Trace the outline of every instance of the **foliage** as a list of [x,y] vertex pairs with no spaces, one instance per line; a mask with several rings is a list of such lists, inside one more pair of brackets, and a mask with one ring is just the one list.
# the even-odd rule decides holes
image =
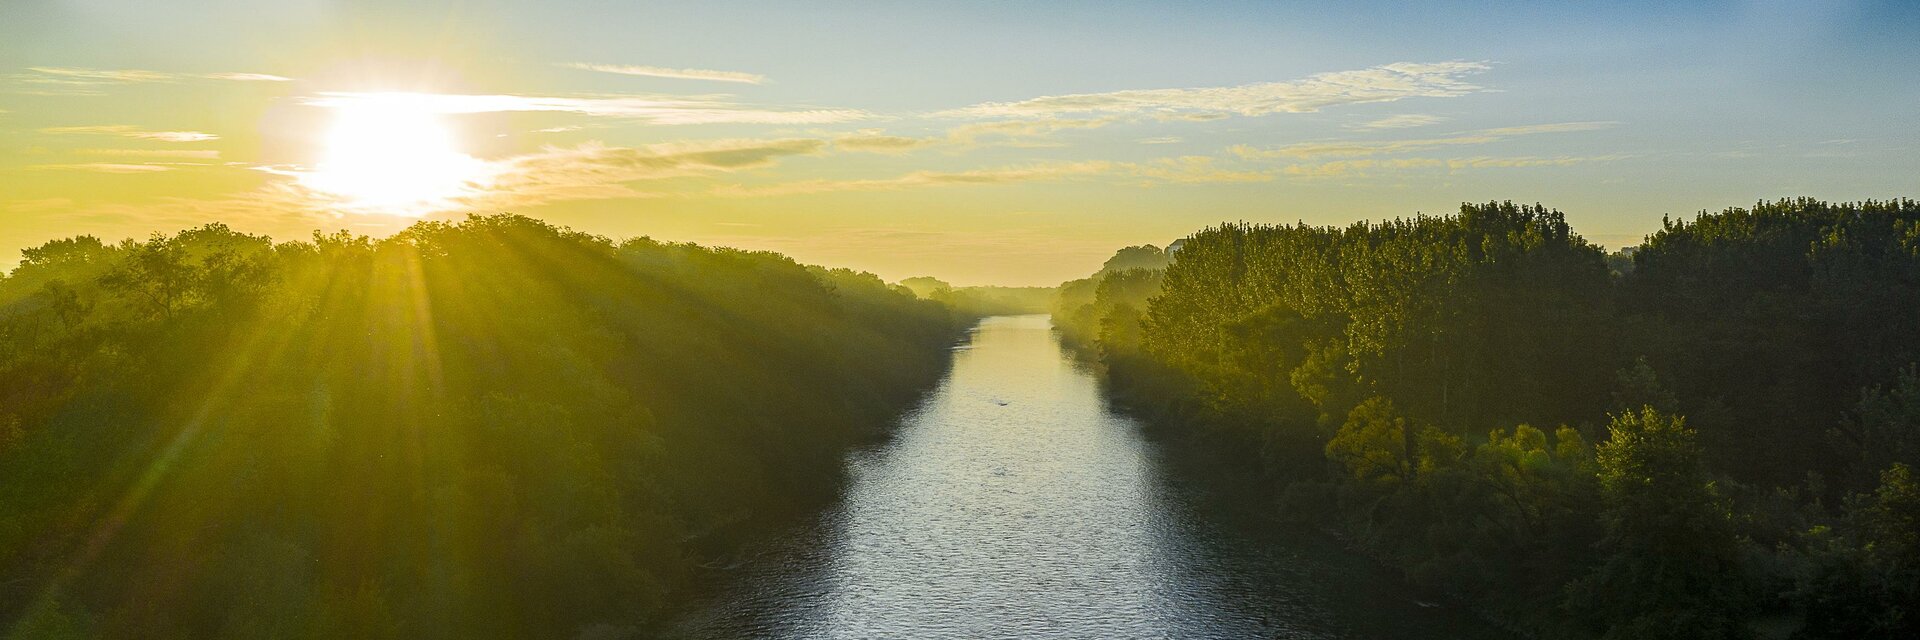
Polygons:
[[896,291],[871,275],[801,266],[779,255],[632,239],[623,243],[505,215],[420,223],[384,241],[341,233],[281,244],[216,225],[110,245],[82,236],[26,250],[21,265],[0,281],[0,629],[22,637],[568,637],[589,624],[645,621],[752,524],[794,510],[833,490],[844,449],[870,436],[939,374],[961,322],[947,309]]
[[[1162,275],[1178,249],[1171,247],[1165,250],[1153,245],[1124,247],[1105,262],[1100,270],[1090,277],[1063,283],[1058,289],[1050,308],[1056,326],[1066,344],[1087,346],[1098,345],[1105,349],[1137,350],[1147,299],[1159,291]],[[1102,334],[1110,331],[1123,339],[1112,343],[1101,341]]]
[[[1800,198],[1668,222],[1640,246],[1608,254],[1580,238],[1557,210],[1506,203],[1463,205],[1458,214],[1329,227],[1228,224],[1188,236],[1145,297],[1102,302],[1098,293],[1112,271],[1063,285],[1054,313],[1064,337],[1105,363],[1109,391],[1157,421],[1257,449],[1284,490],[1283,508],[1336,530],[1418,583],[1449,591],[1535,635],[1546,637],[1738,637],[1758,615],[1794,619],[1803,638],[1905,637],[1920,608],[1910,473],[1920,440],[1920,235],[1920,205],[1908,200],[1836,204]],[[1089,332],[1103,321],[1138,331]]]
[[1614,416],[1610,426],[1610,439],[1597,447],[1596,464],[1604,507],[1599,516],[1606,534],[1601,544],[1606,559],[1588,576],[1570,586],[1575,606],[1609,628],[1609,638],[1714,638],[1743,636],[1736,609],[1740,599],[1736,568],[1736,543],[1727,506],[1703,468],[1695,435],[1681,419],[1646,408]]

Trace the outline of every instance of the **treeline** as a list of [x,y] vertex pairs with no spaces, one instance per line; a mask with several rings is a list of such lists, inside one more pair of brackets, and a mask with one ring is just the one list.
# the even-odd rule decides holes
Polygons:
[[936,301],[948,306],[963,316],[976,317],[1046,313],[1055,298],[1055,287],[1025,287],[981,286],[955,287],[946,282],[930,276],[920,276],[903,279],[897,284],[921,298]]
[[1636,250],[1609,255],[1575,234],[1558,211],[1506,203],[1463,206],[1459,213],[1339,227],[1222,225],[1186,238],[1165,269],[1116,270],[1064,287],[1056,324],[1104,360],[1113,392],[1159,421],[1254,451],[1284,488],[1279,506],[1284,516],[1321,525],[1431,588],[1443,589],[1536,637],[1681,638],[1907,638],[1920,634],[1920,384],[1920,206],[1909,200],[1837,204],[1801,199],[1669,221]]
[[[1062,283],[1049,307],[1056,330],[1065,343],[1079,349],[1089,349],[1104,337],[1108,343],[1137,345],[1140,314],[1145,311],[1147,298],[1159,291],[1161,278],[1170,260],[1169,250],[1177,251],[1177,246],[1164,250],[1152,244],[1122,248],[1090,277]],[[1114,333],[1102,334],[1109,326]]]
[[941,374],[965,319],[865,274],[803,266],[779,255],[635,239],[616,242],[515,216],[487,216],[450,224],[424,221],[385,241],[340,233],[281,243],[217,225],[111,245],[85,235],[32,248],[0,284],[0,638],[425,638],[621,636],[635,633],[751,525],[831,496],[845,448],[873,436]]

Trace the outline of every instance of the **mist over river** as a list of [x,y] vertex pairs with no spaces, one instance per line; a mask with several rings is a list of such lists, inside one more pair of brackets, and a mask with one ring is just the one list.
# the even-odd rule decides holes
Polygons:
[[850,483],[836,506],[747,553],[723,578],[721,587],[673,625],[674,636],[702,639],[956,639],[1039,638],[1133,639],[1356,638],[1508,638],[1455,607],[1425,602],[1387,576],[1318,539],[1266,523],[1256,500],[1228,496],[1192,464],[1173,464],[1161,445],[1143,436],[1140,424],[1108,407],[1094,374],[1060,348],[1045,316],[987,318],[956,352],[950,375],[900,426],[890,441],[850,457]]

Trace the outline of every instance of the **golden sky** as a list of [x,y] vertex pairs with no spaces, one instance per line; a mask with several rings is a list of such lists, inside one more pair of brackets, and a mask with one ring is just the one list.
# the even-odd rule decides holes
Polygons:
[[777,250],[809,262],[866,269],[889,279],[929,274],[962,284],[1052,284],[1090,272],[1119,245],[1168,242],[1209,224],[1235,220],[1325,223],[1449,211],[1463,201],[1514,200],[1561,207],[1588,238],[1609,246],[1633,244],[1663,217],[1787,196],[1857,199],[1916,195],[1915,75],[1912,44],[1886,25],[1913,12],[1890,3],[1834,3],[1817,10],[1773,3],[1710,4],[1684,10],[1632,3],[1578,14],[1531,7],[1495,15],[1455,6],[1383,24],[1374,2],[1315,9],[1226,2],[1209,5],[932,3],[910,7],[827,3],[688,6],[653,3],[450,1],[407,4],[346,1],[124,3],[101,0],[10,0],[0,11],[0,245],[6,252],[78,233],[116,240],[216,221],[288,240],[335,228],[383,236],[417,220],[509,211],[596,233]]

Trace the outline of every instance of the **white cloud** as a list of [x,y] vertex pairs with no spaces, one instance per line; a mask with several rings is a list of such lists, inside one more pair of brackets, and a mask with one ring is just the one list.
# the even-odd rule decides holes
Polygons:
[[1256,148],[1244,144],[1231,147],[1230,152],[1244,159],[1264,159],[1286,157],[1361,157],[1412,152],[1444,147],[1487,144],[1519,136],[1596,130],[1612,127],[1618,123],[1594,121],[1545,124],[1486,129],[1448,137],[1375,141],[1321,141],[1297,143],[1276,148]]
[[1164,158],[1148,163],[1126,165],[1136,176],[1176,184],[1229,183],[1260,182],[1271,181],[1274,174],[1264,171],[1246,171],[1222,169],[1216,166],[1216,159],[1208,156],[1183,156],[1175,158]]
[[1349,126],[1348,128],[1367,130],[1381,130],[1420,127],[1444,122],[1446,118],[1437,116],[1417,114],[1400,114],[1377,119]]
[[16,75],[15,79],[30,83],[42,84],[89,85],[174,82],[198,79],[249,82],[289,82],[290,78],[275,75],[259,73],[225,72],[198,74],[165,72],[134,69],[114,69],[110,70],[64,67],[28,67],[28,74]]
[[1228,149],[1231,153],[1244,159],[1264,159],[1284,157],[1359,157],[1402,153],[1449,146],[1486,144],[1501,139],[1493,136],[1468,135],[1454,137],[1380,141],[1338,141],[1297,143],[1276,148],[1264,149],[1241,144]]
[[984,122],[961,125],[949,130],[948,136],[956,142],[974,143],[984,138],[1040,138],[1065,130],[1098,129],[1117,122],[1116,118],[1054,118]]
[[768,79],[763,75],[745,72],[679,68],[670,68],[653,66],[600,64],[574,62],[564,63],[558,66],[576,69],[624,75],[729,82],[751,84],[762,84]]
[[1585,121],[1579,122],[1553,123],[1496,128],[1481,130],[1480,134],[1502,137],[1550,133],[1576,132],[1598,130],[1610,128],[1620,123],[1613,121]]
[[54,127],[39,129],[43,133],[61,135],[71,134],[94,135],[115,135],[132,138],[169,142],[200,142],[220,139],[218,135],[195,131],[148,131],[129,125],[91,125],[87,126]]
[[1423,157],[1378,159],[1370,158],[1290,165],[1282,169],[1283,174],[1301,177],[1360,177],[1380,172],[1406,170],[1441,169],[1451,172],[1459,172],[1472,169],[1565,166],[1593,162],[1615,161],[1629,157],[1624,155],[1603,155],[1599,156],[1555,156],[1549,157],[1531,156],[1501,157],[1481,156],[1457,158],[1427,158]]
[[162,131],[158,132],[139,132],[128,134],[132,137],[170,142],[195,142],[217,140],[219,136],[207,133],[194,131]]
[[485,95],[393,93],[326,92],[301,100],[306,105],[332,108],[349,107],[365,101],[406,101],[413,108],[441,114],[463,114],[513,112],[560,112],[602,117],[626,118],[656,124],[824,124],[866,119],[873,116],[864,111],[844,109],[777,110],[749,107],[710,97],[640,96],[633,95],[578,97],[525,96],[505,94]]
[[1229,115],[1256,116],[1277,113],[1311,112],[1337,105],[1395,101],[1415,97],[1455,97],[1484,90],[1463,78],[1491,68],[1486,63],[1455,61],[1436,63],[1398,63],[1364,69],[1316,74],[1300,80],[1202,88],[1127,90],[1102,93],[1048,96],[1013,102],[985,103],[936,115],[963,117],[1019,117],[1052,116],[1074,113],[1112,113],[1215,118]]
[[81,155],[120,157],[142,157],[188,159],[204,159],[208,160],[219,159],[221,153],[217,150],[203,149],[79,149],[74,152]]
[[1186,156],[1177,158],[1165,158],[1145,163],[1135,163],[1104,161],[1056,162],[963,171],[917,171],[890,178],[843,180],[808,180],[754,187],[733,185],[713,190],[716,195],[735,197],[773,196],[852,191],[887,191],[929,187],[1069,181],[1103,176],[1136,178],[1144,180],[1143,184],[1174,183],[1182,184],[1267,181],[1273,178],[1271,172],[1235,171],[1215,167],[1213,157]]
[[210,79],[245,82],[292,82],[291,78],[269,74],[227,72],[229,73],[218,73],[206,74],[202,77]]
[[1170,144],[1176,144],[1184,141],[1182,138],[1174,136],[1159,137],[1137,139],[1136,143],[1149,145]]
[[1104,161],[1046,163],[1003,168],[952,172],[918,171],[891,178],[852,180],[808,180],[757,187],[734,185],[714,190],[717,195],[741,197],[770,196],[849,191],[882,191],[933,186],[995,184],[1042,181],[1056,181],[1110,172],[1120,165]]
[[847,150],[897,155],[924,148],[943,147],[963,149],[981,146],[1026,147],[1050,147],[1062,145],[1044,140],[1057,131],[1100,128],[1116,122],[1116,118],[1061,118],[1057,119],[1014,120],[973,123],[952,127],[943,136],[915,137],[889,135],[878,129],[864,129],[851,134],[840,134],[834,137],[836,147]]

